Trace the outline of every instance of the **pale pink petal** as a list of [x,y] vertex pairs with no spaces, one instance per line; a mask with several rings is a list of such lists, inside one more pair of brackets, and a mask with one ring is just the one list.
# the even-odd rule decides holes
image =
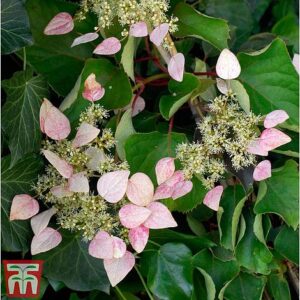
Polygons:
[[133,248],[137,253],[141,253],[144,249],[147,243],[149,236],[149,229],[146,227],[142,225],[138,227],[130,229],[128,237],[131,244]]
[[61,186],[55,186],[50,189],[50,191],[55,197],[59,198],[68,197],[72,195],[73,193],[67,188],[69,187]]
[[72,143],[73,147],[75,148],[83,146],[89,143],[95,139],[98,135],[100,132],[101,131],[97,128],[87,123],[82,123],[78,129],[78,130],[74,139]]
[[184,70],[185,59],[183,54],[181,53],[177,53],[171,58],[168,64],[168,72],[171,77],[175,80],[179,82],[182,82],[183,78]]
[[87,177],[86,177],[84,172],[80,172],[80,173],[73,174],[69,179],[68,182],[69,190],[73,192],[82,193],[89,193],[89,182]]
[[73,168],[71,165],[51,151],[47,150],[42,150],[43,153],[46,158],[61,175],[66,178],[70,178],[72,176],[73,172]]
[[51,107],[53,107],[52,103],[47,99],[45,98],[44,97],[43,102],[40,108],[40,116],[39,114],[40,122],[40,128],[43,133],[45,133],[44,124],[45,124],[45,120],[49,111]]
[[284,122],[285,121],[289,118],[288,114],[283,110],[274,110],[265,117],[264,123],[264,127],[266,128],[270,128],[274,127],[279,124]]
[[129,35],[133,36],[134,37],[144,37],[148,35],[148,33],[147,24],[144,22],[139,22],[130,26]]
[[52,228],[48,227],[44,228],[39,234],[34,236],[31,243],[31,254],[34,255],[51,250],[52,249],[59,245],[62,240],[62,237],[60,233],[56,230]]
[[101,176],[98,181],[97,185],[97,189],[100,196],[101,196],[107,201],[111,203],[115,203],[121,200],[124,196],[127,188],[128,180],[128,179],[130,172],[125,170],[120,170],[122,171],[116,171],[107,173]]
[[220,200],[223,192],[223,186],[220,185],[215,187],[206,194],[204,199],[202,203],[213,210],[218,211],[219,205]]
[[151,33],[150,36],[150,41],[156,45],[156,46],[160,46],[161,45],[169,30],[169,24],[165,23],[158,25]]
[[275,128],[268,128],[263,131],[260,137],[260,139],[262,143],[264,148],[268,151],[272,150],[278,147],[290,142],[291,140],[291,138],[287,135],[279,130]]
[[218,89],[222,94],[226,95],[228,92],[228,86],[226,81],[222,79],[218,78],[216,78],[216,84]]
[[47,35],[60,35],[68,33],[72,31],[74,27],[73,19],[71,15],[70,14],[65,12],[60,12],[62,13],[58,13],[55,17],[53,17],[44,30],[44,34]]
[[155,169],[157,181],[158,184],[160,184],[164,182],[168,179],[173,175],[175,171],[175,167],[174,158],[168,157],[167,157],[160,159],[157,163]]
[[103,97],[105,93],[105,89],[101,86],[101,84],[96,81],[96,75],[93,73],[91,73],[87,78],[85,81],[84,86],[84,90],[82,94],[83,97],[88,100],[92,102],[98,101],[99,100]]
[[64,139],[70,134],[71,130],[70,122],[69,121],[67,117],[58,109],[54,106],[46,99],[44,99],[44,101],[42,105],[40,113],[41,129],[47,136],[55,140],[60,140]]
[[28,219],[37,214],[39,210],[39,206],[38,201],[29,195],[25,194],[18,194],[20,195],[15,195],[12,201],[12,203],[10,213],[10,221],[15,220],[24,220]]
[[121,43],[120,42],[117,38],[113,37],[111,37],[104,40],[97,46],[93,52],[94,54],[103,55],[112,55],[120,51],[121,47]]
[[236,56],[228,49],[223,49],[217,61],[216,68],[216,72],[219,77],[226,80],[234,79],[238,77],[240,75],[241,69],[239,62]]
[[125,242],[121,239],[117,237],[113,236],[112,235],[113,247],[113,257],[116,258],[120,258],[124,256],[126,252],[126,246]]
[[138,96],[135,102],[133,107],[132,108],[132,117],[136,116],[138,114],[145,109],[145,101],[142,97]]
[[31,227],[35,235],[37,235],[48,226],[49,223],[51,218],[56,212],[57,211],[55,207],[53,207],[31,218],[30,223],[31,223]]
[[154,189],[154,187],[151,180],[146,174],[142,173],[136,173],[129,179],[126,193],[129,200],[133,203],[140,206],[145,206],[149,204],[153,199]]
[[293,58],[292,62],[297,72],[300,73],[300,58],[299,54],[295,53]]
[[167,180],[158,186],[155,192],[153,199],[154,200],[166,199],[171,197],[177,183],[184,181],[184,175],[182,171],[175,171],[175,173]]
[[143,225],[148,228],[153,229],[160,229],[172,227],[176,227],[178,225],[177,224],[173,217],[171,213],[166,206],[158,202],[152,202],[146,207],[152,212],[148,219],[145,221]]
[[133,254],[128,251],[127,250],[124,256],[120,258],[108,259],[104,259],[104,267],[112,287],[116,286],[120,281],[122,281],[131,270],[134,267],[135,261]]
[[182,182],[178,182],[175,186],[171,196],[173,199],[174,200],[183,196],[187,194],[191,191],[193,187],[193,183],[190,181],[180,181]]
[[87,33],[82,35],[82,36],[75,38],[71,46],[72,47],[74,47],[80,44],[87,43],[92,41],[98,38],[98,33],[94,32],[90,32],[92,33]]
[[144,207],[139,206],[131,204],[127,204],[120,209],[119,214],[120,221],[123,226],[127,228],[134,228],[139,226],[140,225],[150,216],[151,212],[150,210]]
[[110,259],[114,257],[114,241],[109,234],[104,231],[101,231],[97,233],[97,234],[91,242],[90,241],[88,253],[92,256],[101,259]]
[[255,167],[253,175],[253,179],[256,181],[261,181],[270,177],[271,177],[271,163],[269,160],[265,160],[263,161],[262,161]]
[[263,156],[268,156],[268,151],[264,146],[261,139],[257,138],[257,139],[252,140],[249,144],[247,148],[247,152],[251,153],[252,154]]

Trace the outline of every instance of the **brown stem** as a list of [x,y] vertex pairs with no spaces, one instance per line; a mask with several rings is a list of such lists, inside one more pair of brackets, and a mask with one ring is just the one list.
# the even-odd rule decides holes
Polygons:
[[293,264],[289,262],[286,263],[286,264],[288,268],[287,272],[288,274],[289,279],[292,285],[298,296],[299,296],[299,275],[295,270]]

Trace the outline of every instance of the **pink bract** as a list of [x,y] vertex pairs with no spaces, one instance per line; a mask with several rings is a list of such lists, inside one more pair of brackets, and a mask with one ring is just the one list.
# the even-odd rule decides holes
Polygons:
[[111,37],[104,40],[97,46],[93,52],[94,54],[103,55],[112,55],[120,51],[121,47],[121,43],[120,42],[117,38],[113,37]]
[[263,160],[255,167],[253,175],[253,179],[256,181],[261,181],[270,177],[271,177],[271,162],[268,160]]
[[285,121],[289,118],[288,114],[283,110],[274,110],[265,117],[264,123],[264,127],[266,128],[270,128],[274,127],[279,124],[284,122]]
[[167,23],[163,23],[158,26],[151,32],[150,37],[150,41],[156,45],[156,46],[160,46],[162,43],[167,34],[169,29],[169,25]]
[[82,35],[82,36],[75,38],[71,46],[71,48],[84,43],[90,42],[98,38],[99,37],[98,33],[94,32],[90,32],[92,33],[87,33]]
[[175,167],[174,158],[168,157],[167,157],[160,159],[157,163],[155,169],[156,174],[157,182],[159,185],[164,182],[172,176],[175,171]]
[[10,218],[9,216],[10,221],[17,220],[24,220],[28,219],[37,214],[39,210],[39,206],[38,202],[34,198],[29,195],[25,194],[18,194],[20,195],[15,195],[12,201],[12,203],[10,211]]
[[74,27],[74,24],[72,16],[68,13],[64,12],[61,12],[52,18],[44,30],[44,34],[47,35],[62,35],[68,33],[72,31]]
[[149,236],[149,229],[146,227],[142,225],[141,226],[134,228],[130,229],[128,237],[129,237],[129,240],[133,248],[137,253],[141,253],[144,249],[147,243]]
[[100,83],[98,83],[96,79],[96,75],[93,73],[91,73],[87,78],[85,81],[84,86],[84,90],[82,94],[83,97],[89,101],[94,102],[99,100],[103,97],[105,93],[105,89],[102,87]]
[[177,53],[171,58],[168,64],[168,72],[171,77],[175,80],[179,82],[182,82],[183,78],[184,70],[185,59],[183,54],[181,53]]
[[149,216],[150,216],[151,212],[150,210],[144,207],[139,206],[132,204],[127,204],[120,209],[119,214],[120,221],[123,226],[127,228],[134,228],[139,226],[144,222],[146,221]]
[[134,37],[144,37],[148,35],[148,33],[147,24],[144,22],[139,22],[130,26],[129,32],[129,36],[130,35]]
[[30,223],[31,223],[31,227],[35,235],[37,235],[48,226],[49,222],[51,218],[56,212],[57,210],[53,207],[49,209],[39,214],[38,214],[31,218]]
[[228,49],[223,49],[217,61],[216,68],[216,72],[219,77],[226,80],[229,80],[237,78],[240,75],[241,69],[239,62],[236,56]]
[[213,210],[218,211],[220,199],[223,192],[223,186],[220,185],[215,187],[207,193],[203,201],[203,205],[204,204]]
[[89,143],[95,139],[98,135],[100,132],[101,131],[97,128],[87,123],[82,123],[79,128],[73,141],[72,144],[74,148],[80,147],[85,145]]

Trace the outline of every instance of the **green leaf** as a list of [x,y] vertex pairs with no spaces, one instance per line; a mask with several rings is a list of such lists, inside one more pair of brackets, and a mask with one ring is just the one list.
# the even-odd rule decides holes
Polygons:
[[192,36],[193,37],[199,38],[208,42],[212,45],[220,50],[228,47],[227,42],[228,37],[229,39],[229,29],[227,21],[207,16],[197,11],[187,4],[181,2],[175,7],[174,14],[179,19],[178,24],[178,31],[176,31],[175,36],[180,37]]
[[152,230],[150,234],[150,239],[155,242],[161,244],[167,243],[171,242],[182,243],[189,247],[192,251],[196,251],[196,252],[204,248],[212,247],[216,245],[210,240],[206,237],[203,236],[199,237],[192,235],[185,234],[181,233],[168,229],[161,229],[159,230]]
[[288,113],[289,118],[286,122],[286,128],[297,131],[298,130],[299,118],[298,113],[299,109],[298,100],[298,94],[299,90],[298,83],[298,75],[292,63],[285,45],[283,41],[279,39],[275,39],[270,45],[260,51],[248,54],[246,53],[239,53],[238,58],[241,65],[242,72],[239,78],[247,91],[250,98],[252,111],[257,114],[266,114],[276,109],[283,109]]
[[98,42],[87,43],[71,48],[70,47],[74,39],[81,34],[93,31],[94,27],[97,23],[96,19],[89,17],[82,22],[75,21],[75,26],[73,31],[65,35],[49,36],[44,35],[43,30],[51,19],[60,12],[67,12],[73,15],[78,10],[79,6],[69,2],[55,0],[51,1],[37,0],[26,1],[26,8],[29,16],[31,28],[34,40],[34,45],[26,49],[27,59],[30,65],[39,73],[45,76],[52,88],[60,95],[66,96],[74,85],[84,65],[85,60],[92,56],[92,52]]
[[134,81],[135,81],[134,70],[134,61],[136,38],[129,36],[127,41],[124,47],[121,58],[121,63],[123,66],[124,70],[129,77]]
[[277,236],[274,242],[274,246],[276,251],[289,260],[293,262],[298,265],[299,265],[299,230],[294,231],[293,229],[285,225],[284,225]]
[[125,146],[125,143],[129,136],[130,136],[136,132],[132,124],[132,116],[131,118],[132,111],[133,110],[129,109],[127,110],[126,110],[121,119],[117,127],[115,134],[115,138],[117,142],[116,145],[116,150],[120,159],[124,161],[126,158],[124,146]]
[[88,59],[86,62],[80,78],[80,87],[74,88],[74,94],[77,90],[77,96],[67,100],[67,103],[61,103],[64,109],[64,113],[68,116],[72,124],[75,125],[79,118],[80,113],[91,104],[89,101],[83,98],[82,93],[84,90],[84,83],[87,77],[92,73],[96,74],[96,79],[105,89],[105,94],[98,103],[108,109],[112,109],[121,108],[129,104],[132,98],[132,92],[130,83],[124,71],[119,68],[114,66],[108,59],[100,58],[98,59]]
[[11,168],[9,168],[10,162],[10,157],[8,156],[2,158],[2,180],[1,187],[2,191],[1,212],[2,218],[1,222],[2,226],[2,234],[1,241],[3,251],[13,251],[11,252],[21,251],[25,252],[28,250],[30,241],[32,234],[31,228],[28,220],[18,220],[10,222],[9,219],[11,205],[13,197],[17,194],[28,193],[30,192],[32,184],[37,180],[37,177],[40,172],[43,165],[40,156],[31,154],[26,156],[17,163]]
[[179,110],[182,105],[190,99],[192,95],[194,90],[199,86],[200,82],[197,77],[189,73],[185,73],[182,82],[179,82],[174,80],[170,80],[168,86],[169,92],[172,94],[161,96],[159,106],[162,116],[167,120],[168,120]]
[[169,243],[160,247],[160,249],[153,253],[151,251],[149,270],[147,278],[147,282],[150,289],[154,294],[157,297],[162,300],[172,299],[177,300],[191,299],[193,287],[192,280],[192,266],[191,262],[192,256],[191,251],[183,244]]
[[254,217],[250,210],[247,209],[243,215],[245,219],[246,225],[246,230],[243,237],[238,244],[236,248],[236,257],[240,265],[246,268],[255,273],[268,274],[270,273],[270,263],[272,259],[272,254],[265,244],[260,241],[257,237],[254,232]]
[[189,226],[189,227],[193,233],[197,236],[203,236],[206,232],[206,230],[203,224],[198,220],[190,213],[188,214],[187,215],[187,222]]
[[198,267],[195,269],[199,270],[199,271],[202,275],[204,277],[206,290],[207,295],[206,299],[209,300],[215,300],[216,290],[214,282],[211,277],[204,269]]
[[231,80],[230,82],[230,86],[233,92],[236,93],[236,97],[240,105],[245,112],[248,113],[250,112],[250,101],[249,96],[246,90],[242,84],[237,80]]
[[11,79],[2,81],[2,87],[6,93],[7,97],[2,113],[3,129],[8,136],[8,143],[11,153],[11,163],[12,165],[26,154],[30,152],[39,151],[41,139],[41,134],[39,122],[39,112],[42,99],[48,96],[47,84],[41,76],[33,76],[32,70],[28,69],[29,70],[16,72]]
[[292,160],[288,160],[283,167],[272,170],[272,177],[271,177],[264,181],[260,182],[259,186],[259,190],[256,203],[253,210],[257,213],[275,213],[281,216],[285,221],[289,225],[296,229],[299,223],[299,214],[298,199],[299,183],[298,164]]
[[218,225],[220,237],[220,242],[223,247],[227,249],[234,250],[235,246],[236,236],[241,213],[244,204],[247,198],[245,195],[243,188],[239,185],[229,186],[225,189],[222,197],[220,203],[220,208],[217,213]]
[[[224,296],[226,300],[258,300],[262,299],[263,290],[266,283],[266,278],[263,276],[257,276],[247,273],[241,272],[234,280],[229,283],[224,292]],[[220,300],[224,299],[223,298],[219,298]]]
[[30,30],[28,17],[22,0],[6,0],[2,2],[1,9],[1,50],[2,54],[9,54],[14,52],[25,46],[33,43],[32,36]]
[[131,173],[141,172],[145,172],[151,178],[154,183],[156,182],[155,170],[155,166],[159,159],[168,156],[175,157],[175,149],[178,143],[182,143],[187,141],[184,134],[174,133],[170,134],[170,135],[157,132],[152,132],[148,133],[139,133],[131,135],[126,141],[125,146],[126,158],[130,166]]
[[88,252],[88,244],[83,241],[81,237],[67,231],[62,231],[62,242],[55,248],[45,253],[34,256],[34,258],[44,260],[43,269],[43,275],[49,279],[63,282],[68,288],[79,291],[88,291],[96,289],[108,293],[109,291],[109,284],[107,276],[103,266],[103,261],[90,256]]
[[211,277],[215,286],[216,291],[217,295],[221,289],[225,284],[231,280],[238,274],[240,269],[236,260],[223,261],[218,258],[212,254],[210,250],[205,249],[197,253],[193,258],[193,265],[202,269]]
[[270,274],[268,277],[267,286],[270,296],[272,296],[274,300],[291,300],[289,285],[285,278],[284,278],[282,274]]

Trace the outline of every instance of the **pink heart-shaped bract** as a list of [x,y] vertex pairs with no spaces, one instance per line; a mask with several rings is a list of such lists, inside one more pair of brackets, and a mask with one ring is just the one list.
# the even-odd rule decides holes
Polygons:
[[143,225],[148,228],[153,229],[160,229],[172,227],[176,227],[178,225],[177,224],[172,215],[166,206],[161,203],[157,202],[152,202],[146,207],[151,211],[151,215],[148,218],[144,223]]
[[268,156],[268,150],[266,150],[263,144],[261,139],[257,138],[257,139],[252,140],[249,144],[247,148],[247,152],[251,153],[252,154],[263,156]]
[[104,231],[101,231],[97,233],[97,234],[94,238],[89,245],[89,254],[94,257],[101,259],[109,259],[113,258],[114,244],[112,239],[108,233]]
[[56,230],[52,228],[48,227],[44,228],[39,234],[34,236],[31,243],[31,254],[34,255],[51,250],[52,249],[59,245],[62,240],[62,237],[60,233]]
[[253,174],[253,179],[256,181],[261,181],[270,177],[271,177],[271,162],[268,160],[262,160],[255,168]]
[[84,172],[82,172],[74,174],[69,178],[68,182],[68,186],[70,191],[80,193],[89,193],[89,182],[87,177],[86,177]]
[[40,111],[40,125],[41,131],[47,135],[49,137],[55,140],[61,140],[65,138],[70,134],[71,128],[70,123],[67,117],[58,109],[52,105],[50,101],[44,98],[44,100],[41,106]]
[[129,35],[135,37],[144,37],[148,35],[147,23],[146,25],[146,23],[141,21],[141,22],[136,23],[131,25],[129,31]]
[[216,68],[216,72],[219,77],[226,80],[229,80],[237,78],[240,75],[241,69],[239,62],[236,56],[228,49],[223,49],[217,61]]
[[29,195],[25,194],[18,194],[20,195],[15,195],[12,201],[12,203],[10,213],[10,218],[9,216],[10,221],[17,220],[24,220],[28,219],[37,214],[39,210],[39,206],[38,201]]
[[111,37],[104,40],[97,46],[93,52],[94,54],[103,55],[112,55],[120,51],[121,47],[121,43],[120,42],[117,38],[113,37]]
[[227,82],[224,80],[220,78],[216,78],[216,84],[218,89],[222,94],[226,95],[228,92],[228,87],[229,89]]
[[116,258],[120,258],[124,256],[126,252],[126,246],[125,242],[121,239],[117,237],[112,236],[113,246],[113,257]]
[[134,228],[130,229],[128,236],[130,242],[133,248],[137,253],[141,253],[144,249],[147,243],[149,236],[149,229],[146,227],[142,225],[141,226]]
[[43,153],[46,158],[61,175],[62,176],[65,178],[70,178],[73,174],[73,168],[71,165],[51,151],[47,150],[42,150]]
[[156,45],[156,46],[160,46],[161,45],[169,30],[169,24],[165,23],[158,25],[151,33],[150,36],[150,41]]
[[261,134],[260,139],[262,144],[265,150],[266,149],[268,151],[272,150],[285,144],[290,142],[291,140],[291,138],[287,135],[279,130],[275,128],[267,128],[269,129],[265,129]]
[[97,137],[100,132],[101,131],[97,128],[87,123],[82,123],[79,128],[73,141],[72,144],[74,148],[80,147],[86,145],[92,141]]
[[101,86],[101,84],[96,81],[96,77],[94,73],[91,73],[87,78],[84,83],[84,90],[82,94],[83,97],[89,101],[94,102],[99,100],[103,97],[105,93],[105,89]]
[[171,196],[173,200],[175,200],[187,194],[191,191],[193,187],[193,183],[190,181],[181,181],[176,184],[174,188]]
[[264,127],[266,128],[270,128],[274,127],[279,124],[284,122],[285,121],[289,118],[288,114],[283,110],[274,110],[265,117],[264,123]]
[[202,203],[213,210],[218,211],[219,205],[220,200],[223,192],[223,186],[221,185],[215,187],[206,194],[204,199]]
[[68,33],[72,31],[74,27],[74,24],[72,16],[68,13],[64,12],[61,12],[52,18],[44,30],[44,34],[47,35],[60,35]]
[[168,179],[173,175],[175,171],[175,167],[174,158],[168,157],[167,157],[160,159],[157,163],[155,169],[156,174],[157,182],[159,185],[164,182]]
[[55,186],[51,188],[50,191],[55,197],[59,198],[68,197],[72,195],[72,192],[67,188],[69,187],[61,186]]
[[92,33],[87,33],[82,35],[82,36],[75,38],[71,46],[71,48],[81,44],[90,42],[98,38],[99,37],[98,33],[94,32],[90,32]]
[[137,205],[140,206],[147,206],[153,199],[154,191],[154,187],[151,180],[146,174],[142,173],[136,173],[129,179],[126,193],[128,198],[132,203]]
[[127,188],[128,180],[128,179],[130,172],[125,170],[119,170],[121,171],[116,171],[107,173],[101,176],[98,181],[97,185],[97,189],[100,196],[104,198],[107,201],[111,203],[115,203],[121,200],[124,196]]
[[[138,96],[135,102],[133,107],[132,108],[132,117],[136,116],[138,114],[145,109],[146,104],[144,98],[143,98],[139,96]],[[128,105],[131,106],[131,104]],[[135,97],[134,95],[133,98]],[[130,108],[129,106],[128,108]]]
[[171,58],[168,64],[168,72],[171,77],[175,80],[179,82],[182,82],[183,78],[184,70],[185,59],[183,54],[181,53],[177,53]]
[[139,206],[132,204],[127,204],[120,209],[119,214],[120,221],[123,226],[127,228],[134,228],[139,226],[150,216],[151,212],[150,210],[144,207]]
[[115,286],[126,277],[127,274],[131,271],[135,264],[135,259],[133,255],[133,254],[128,251],[126,251],[125,255],[120,258],[109,259],[105,259],[104,262],[104,267],[106,271],[109,280],[113,288]]
[[37,235],[48,226],[49,223],[51,218],[56,212],[57,211],[56,208],[53,207],[31,218],[30,223],[31,223],[31,227],[35,235]]

